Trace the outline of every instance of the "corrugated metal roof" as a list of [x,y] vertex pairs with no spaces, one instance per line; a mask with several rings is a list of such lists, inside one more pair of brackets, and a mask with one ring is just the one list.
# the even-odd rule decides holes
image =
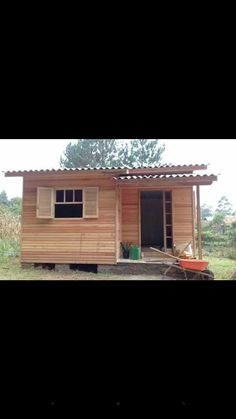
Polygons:
[[93,167],[75,168],[64,168],[54,169],[56,168],[48,169],[44,169],[32,170],[34,169],[26,170],[21,170],[7,171],[4,173],[41,173],[54,172],[75,171],[87,171],[108,170],[106,171],[113,170],[136,170],[134,169],[141,170],[152,169],[173,168],[171,169],[177,168],[175,169],[191,168],[192,166],[196,167],[200,169],[203,166],[208,166],[205,164],[196,164],[180,165],[162,164],[164,165],[159,164],[161,165],[145,166],[133,166],[131,167],[127,166],[101,167],[103,166],[92,168]]
[[190,175],[180,174],[174,174],[172,175],[130,175],[114,176],[113,178],[117,180],[129,180],[148,179],[157,179],[180,178],[202,178],[217,177],[213,174],[209,175],[203,174],[205,175],[194,175],[188,174]]

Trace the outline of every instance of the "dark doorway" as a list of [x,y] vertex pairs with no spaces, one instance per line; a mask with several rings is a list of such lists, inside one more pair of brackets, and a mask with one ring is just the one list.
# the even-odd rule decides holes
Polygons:
[[141,193],[141,246],[155,246],[161,249],[164,245],[163,228],[163,193],[159,191],[146,191]]

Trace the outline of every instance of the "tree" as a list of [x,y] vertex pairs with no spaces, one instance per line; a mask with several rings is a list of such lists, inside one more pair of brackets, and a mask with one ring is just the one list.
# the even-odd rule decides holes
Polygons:
[[224,221],[225,215],[224,213],[220,212],[216,212],[212,221],[210,224],[210,225],[213,229],[214,230],[218,232],[224,233],[225,229]]
[[211,217],[213,215],[212,208],[209,206],[205,204],[204,203],[201,207],[201,219],[203,220],[207,217]]
[[16,215],[20,215],[21,212],[22,198],[18,197],[15,197],[9,200],[5,191],[2,191],[0,194],[0,204],[1,210],[5,212],[6,211],[10,212]]
[[232,246],[236,247],[236,222],[234,222],[230,227],[229,234],[229,238],[230,236]]
[[6,192],[5,191],[4,189],[0,194],[0,204],[2,204],[6,206],[8,206],[9,203]]
[[20,215],[21,214],[22,204],[22,198],[18,197],[16,197],[12,198],[9,202],[9,209],[12,213],[16,215]]
[[231,215],[233,210],[232,211],[232,206],[227,197],[226,196],[222,196],[218,202],[218,206],[216,210],[216,212],[221,213],[225,215]]
[[99,167],[135,166],[141,166],[156,165],[161,159],[162,154],[164,150],[164,145],[160,146],[157,139],[150,140],[142,139],[130,140],[126,143],[122,140],[112,140],[114,139],[99,140],[79,139],[76,144],[69,143],[64,152],[64,156],[60,157],[60,165],[64,168]]
[[157,165],[161,161],[162,155],[165,149],[164,145],[160,146],[158,139],[136,139],[134,140],[130,140],[130,143],[126,145],[126,147],[120,151],[119,158],[123,166],[137,166],[139,167]]
[[65,158],[61,157],[60,162],[61,167],[68,168],[96,167],[106,167],[111,166],[116,164],[117,156],[116,140],[101,140],[79,139],[76,144],[69,143],[66,148],[64,152]]

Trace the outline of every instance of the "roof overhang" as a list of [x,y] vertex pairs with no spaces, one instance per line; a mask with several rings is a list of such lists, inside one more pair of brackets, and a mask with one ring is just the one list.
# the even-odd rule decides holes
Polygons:
[[114,177],[118,184],[122,186],[136,187],[137,186],[146,186],[153,185],[157,186],[170,185],[181,186],[186,185],[190,186],[201,185],[211,185],[215,181],[217,181],[217,176],[212,174],[210,175],[152,175],[136,176],[132,175],[120,176]]
[[147,175],[184,174],[190,174],[197,170],[206,170],[208,165],[202,164],[200,165],[167,165],[152,167],[117,167],[105,168],[101,167],[97,168],[81,168],[61,169],[41,170],[37,170],[9,171],[5,172],[5,177],[15,177],[20,176],[22,177],[36,175],[63,174],[78,172],[87,173],[96,173],[114,175],[125,175],[129,174],[136,175]]

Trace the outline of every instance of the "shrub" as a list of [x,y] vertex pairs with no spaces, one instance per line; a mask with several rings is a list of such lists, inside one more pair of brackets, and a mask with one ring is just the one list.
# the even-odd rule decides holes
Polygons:
[[20,216],[12,213],[4,206],[0,204],[0,256],[15,256],[19,255],[20,230]]
[[20,237],[20,217],[19,215],[15,215],[8,210],[6,209],[2,206],[0,206],[0,239],[4,240],[8,239],[9,240],[13,240],[18,241]]
[[230,226],[229,235],[231,242],[232,246],[236,247],[236,223],[233,223],[231,227]]
[[231,259],[236,260],[236,250],[232,250],[228,252],[228,257]]
[[202,231],[202,241],[207,243],[208,242],[213,244],[224,245],[226,244],[228,240],[227,236],[221,234],[213,231],[205,230],[206,231]]

